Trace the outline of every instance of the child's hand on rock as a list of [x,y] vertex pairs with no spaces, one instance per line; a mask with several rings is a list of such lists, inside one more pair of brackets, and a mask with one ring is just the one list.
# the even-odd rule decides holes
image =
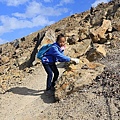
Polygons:
[[73,61],[77,64],[79,64],[80,60],[77,58],[71,58],[71,61]]

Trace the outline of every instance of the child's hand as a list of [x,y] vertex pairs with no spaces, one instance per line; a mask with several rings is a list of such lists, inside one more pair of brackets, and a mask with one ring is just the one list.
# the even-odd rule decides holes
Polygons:
[[71,61],[73,61],[77,64],[79,64],[80,60],[77,58],[71,58]]

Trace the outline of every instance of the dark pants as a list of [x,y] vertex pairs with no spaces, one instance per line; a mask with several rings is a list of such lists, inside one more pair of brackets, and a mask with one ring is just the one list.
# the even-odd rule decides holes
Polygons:
[[[56,79],[57,81],[59,74],[59,72],[55,63],[51,63],[47,64],[43,64],[45,70],[47,74],[47,83],[46,90],[52,89],[50,88],[55,86]],[[54,72],[54,76],[53,78],[53,74]]]

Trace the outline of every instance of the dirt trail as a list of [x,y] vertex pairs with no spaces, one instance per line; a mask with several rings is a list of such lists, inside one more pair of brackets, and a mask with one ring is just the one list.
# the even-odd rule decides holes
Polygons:
[[[42,117],[42,113],[50,104],[54,103],[55,100],[54,100],[53,96],[46,96],[46,94],[44,92],[46,84],[46,74],[43,68],[44,67],[39,67],[30,75],[24,79],[22,85],[12,88],[7,92],[4,94],[0,94],[0,120],[31,120],[36,119],[34,120],[40,119],[44,119],[40,117]],[[64,68],[58,68],[61,75],[64,70]]]

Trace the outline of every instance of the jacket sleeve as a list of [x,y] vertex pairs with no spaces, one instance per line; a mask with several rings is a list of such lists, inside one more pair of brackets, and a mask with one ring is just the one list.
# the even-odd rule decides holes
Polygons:
[[55,46],[54,45],[51,49],[52,55],[57,59],[59,60],[57,61],[64,62],[69,62],[70,61],[70,57],[66,56],[62,53],[61,53],[57,47]]

